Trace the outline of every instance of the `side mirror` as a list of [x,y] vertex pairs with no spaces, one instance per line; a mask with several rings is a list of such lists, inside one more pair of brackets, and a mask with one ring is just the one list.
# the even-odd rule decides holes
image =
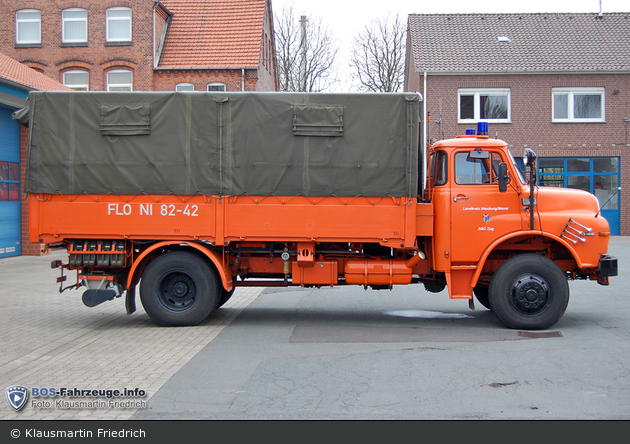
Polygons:
[[503,162],[499,164],[498,173],[499,190],[502,194],[503,193],[507,191],[507,185],[509,181],[509,177],[507,173],[507,164]]

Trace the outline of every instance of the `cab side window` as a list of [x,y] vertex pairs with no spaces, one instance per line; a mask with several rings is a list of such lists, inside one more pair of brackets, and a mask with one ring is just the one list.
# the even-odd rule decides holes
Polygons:
[[446,152],[442,151],[435,152],[431,156],[431,173],[433,186],[444,186],[447,182],[447,157]]
[[468,152],[461,152],[455,154],[455,182],[459,185],[483,185],[498,184],[497,178],[499,165],[502,161],[500,154],[496,153],[491,153],[489,157],[485,159],[479,158],[472,158]]

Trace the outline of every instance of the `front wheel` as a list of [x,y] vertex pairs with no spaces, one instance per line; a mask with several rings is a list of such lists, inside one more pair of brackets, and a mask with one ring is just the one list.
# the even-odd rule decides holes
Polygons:
[[492,311],[489,301],[489,286],[482,284],[477,284],[473,290],[475,296],[479,303],[487,309]]
[[191,326],[196,325],[208,317],[217,307],[219,300],[219,286],[214,270],[201,258],[193,254],[185,252],[170,252],[162,255],[151,262],[144,273],[140,285],[140,295],[143,306],[148,315],[158,324],[164,326]]
[[491,281],[489,289],[489,302],[492,310],[500,321],[510,328],[532,330],[539,330],[548,328],[555,324],[563,315],[569,302],[569,287],[566,277],[558,265],[548,258],[535,254],[522,254],[513,257],[504,262],[496,271]]

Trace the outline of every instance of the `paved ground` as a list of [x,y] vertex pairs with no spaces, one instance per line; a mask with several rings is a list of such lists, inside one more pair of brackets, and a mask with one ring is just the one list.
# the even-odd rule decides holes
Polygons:
[[450,301],[445,293],[431,294],[413,286],[398,287],[391,291],[366,291],[353,287],[316,290],[239,289],[225,308],[197,328],[163,328],[153,325],[139,304],[138,312],[127,318],[122,299],[89,309],[80,302],[80,291],[57,293],[54,281],[59,271],[49,269],[50,260],[66,256],[58,252],[46,258],[22,257],[0,260],[0,330],[3,340],[0,346],[0,388],[10,386],[103,389],[139,388],[147,392],[144,408],[44,408],[28,405],[16,414],[6,401],[0,402],[0,419],[479,419],[630,419],[630,238],[614,237],[610,253],[620,258],[620,275],[606,288],[591,282],[571,282],[571,300],[565,317],[549,331],[536,335],[505,329],[487,309],[469,310],[465,301]]
[[[68,260],[64,251],[38,258],[25,256],[0,260],[0,301],[2,308],[0,315],[0,389],[12,386],[93,389],[107,390],[139,388],[147,392],[146,401],[196,354],[216,337],[261,292],[259,288],[238,289],[232,298],[215,316],[195,328],[162,328],[155,325],[145,313],[138,298],[138,311],[130,316],[126,315],[123,298],[92,308],[85,307],[81,301],[81,291],[69,290],[59,295],[54,282],[60,271],[50,269],[50,262],[55,259]],[[4,397],[0,404],[0,419],[128,419],[136,409],[96,408],[89,409],[33,408],[29,404],[18,412],[13,411]]]

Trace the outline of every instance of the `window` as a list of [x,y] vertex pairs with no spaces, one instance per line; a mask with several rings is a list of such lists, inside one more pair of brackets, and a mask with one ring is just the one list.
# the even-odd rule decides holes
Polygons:
[[584,190],[596,195],[603,209],[617,210],[619,201],[614,198],[618,190],[620,166],[619,158],[611,157],[555,158],[538,158],[539,180],[541,186],[564,187]]
[[63,73],[63,84],[77,91],[89,91],[89,74],[87,71],[77,70],[70,70]]
[[28,9],[16,11],[16,44],[41,44],[41,14],[40,10]]
[[501,156],[497,153],[492,153],[486,159],[480,158],[473,158],[469,152],[460,152],[455,155],[455,182],[459,185],[484,184],[498,184],[498,171],[499,165],[502,161]]
[[605,118],[604,111],[605,107],[604,98],[604,88],[553,88],[552,93],[552,122],[585,123],[604,122]]
[[119,69],[117,70],[112,70],[107,73],[107,91],[133,91],[133,74],[130,70]]
[[62,41],[65,43],[76,43],[87,42],[87,10],[76,8],[70,8],[62,11]]
[[214,91],[212,92],[221,91],[226,91],[225,84],[221,83],[212,83],[207,85],[207,91]]
[[474,123],[481,120],[493,123],[510,123],[511,117],[511,98],[510,89],[495,89],[458,89],[458,123]]
[[20,199],[19,193],[20,185],[20,168],[18,163],[0,161],[0,201],[19,201]]
[[448,158],[446,152],[442,151],[439,151],[431,155],[431,167],[433,182],[432,180],[434,186],[444,186],[447,182],[447,160]]
[[132,39],[132,12],[130,8],[120,7],[114,7],[116,8],[111,8],[106,11],[107,25],[107,35],[106,40],[109,42],[130,42]]
[[176,85],[176,91],[194,91],[194,85],[190,83],[180,83]]

